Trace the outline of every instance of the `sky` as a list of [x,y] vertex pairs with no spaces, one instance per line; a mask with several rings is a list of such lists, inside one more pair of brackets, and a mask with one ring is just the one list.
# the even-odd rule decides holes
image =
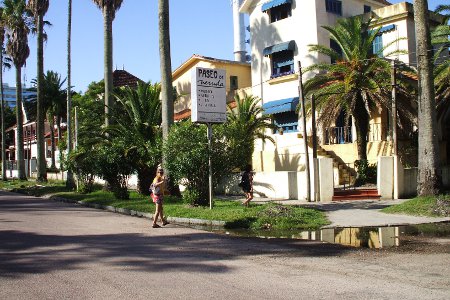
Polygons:
[[[233,25],[231,0],[170,0],[170,24],[172,67],[174,70],[194,54],[224,59],[234,60]],[[145,81],[160,82],[158,31],[158,0],[124,0],[113,23],[113,68],[125,70]],[[92,0],[72,0],[72,82],[73,90],[77,92],[85,92],[89,84],[94,81],[100,81],[103,77],[103,19],[102,14]],[[49,38],[44,46],[44,71],[51,70],[59,73],[63,79],[67,77],[67,0],[50,0],[50,6],[45,18],[53,26],[45,28]],[[31,86],[32,79],[36,77],[36,36],[29,35],[30,55],[23,70],[23,82],[27,87]],[[4,72],[4,82],[15,87],[15,70],[13,68]],[[429,8],[434,9],[437,5],[446,2],[442,0],[429,0]],[[404,2],[399,0],[390,0],[391,3]]]

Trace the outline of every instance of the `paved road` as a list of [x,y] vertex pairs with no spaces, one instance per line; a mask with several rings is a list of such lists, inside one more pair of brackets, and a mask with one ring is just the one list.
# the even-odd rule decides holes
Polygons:
[[448,299],[450,282],[449,270],[450,258],[447,251],[416,252],[360,250],[334,245],[295,240],[241,238],[219,235],[173,225],[158,229],[151,229],[149,219],[138,218],[42,199],[4,192],[0,192],[0,299],[244,299]]

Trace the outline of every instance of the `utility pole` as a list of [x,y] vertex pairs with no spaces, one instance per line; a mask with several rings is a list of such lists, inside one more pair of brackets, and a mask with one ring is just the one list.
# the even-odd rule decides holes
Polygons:
[[311,187],[309,158],[308,149],[307,133],[306,126],[306,115],[305,100],[303,95],[302,72],[301,63],[302,62],[298,61],[299,77],[299,84],[298,89],[299,99],[301,104],[302,116],[303,131],[304,147],[305,155],[306,177],[306,189],[307,187],[306,199],[308,202],[311,201]]
[[395,60],[391,60],[391,74],[392,96],[392,131],[393,149],[393,153],[396,157],[398,153],[398,149],[397,128],[397,109],[396,88],[396,64]]
[[314,201],[319,201],[319,196],[320,194],[318,188],[319,190],[318,177],[318,170],[317,149],[317,135],[315,109],[315,97],[314,93],[311,97],[311,103],[312,119],[311,117],[312,125],[312,141],[313,159],[313,163],[314,189]]

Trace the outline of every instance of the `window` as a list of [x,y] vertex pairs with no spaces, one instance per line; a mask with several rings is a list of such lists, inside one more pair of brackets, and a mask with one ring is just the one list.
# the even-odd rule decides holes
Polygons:
[[236,76],[230,76],[230,90],[237,90],[238,88],[238,77]]
[[274,78],[282,76],[289,75],[294,73],[294,60],[293,51],[291,50],[287,50],[278,52],[272,54],[272,73],[271,78]]
[[371,12],[371,6],[365,5],[364,5],[364,13],[366,13]]
[[291,4],[289,3],[287,3],[282,5],[271,8],[268,12],[270,17],[270,21],[271,23],[287,18],[291,16]]
[[274,114],[273,117],[274,124],[283,129],[283,133],[295,132],[298,132],[298,114],[293,111],[287,111],[289,112],[285,112]]
[[331,13],[336,14],[341,16],[342,14],[342,1],[336,0],[325,0],[326,7],[326,11]]
[[383,57],[383,53],[379,53],[379,51],[383,48],[383,44],[382,35],[380,34],[378,34],[373,41],[373,46],[372,44],[373,50],[373,54],[375,54],[379,56],[379,57]]
[[[338,43],[335,40],[331,39],[330,40],[330,48],[338,53],[341,58],[343,54],[342,55],[342,50]],[[332,64],[336,62],[336,60],[332,58],[331,57],[331,62]]]

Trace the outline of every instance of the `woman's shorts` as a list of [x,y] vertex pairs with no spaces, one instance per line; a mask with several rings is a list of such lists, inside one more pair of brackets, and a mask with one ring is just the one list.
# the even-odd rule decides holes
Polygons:
[[163,202],[163,195],[161,195],[151,194],[152,199],[154,203],[158,204],[162,204]]

